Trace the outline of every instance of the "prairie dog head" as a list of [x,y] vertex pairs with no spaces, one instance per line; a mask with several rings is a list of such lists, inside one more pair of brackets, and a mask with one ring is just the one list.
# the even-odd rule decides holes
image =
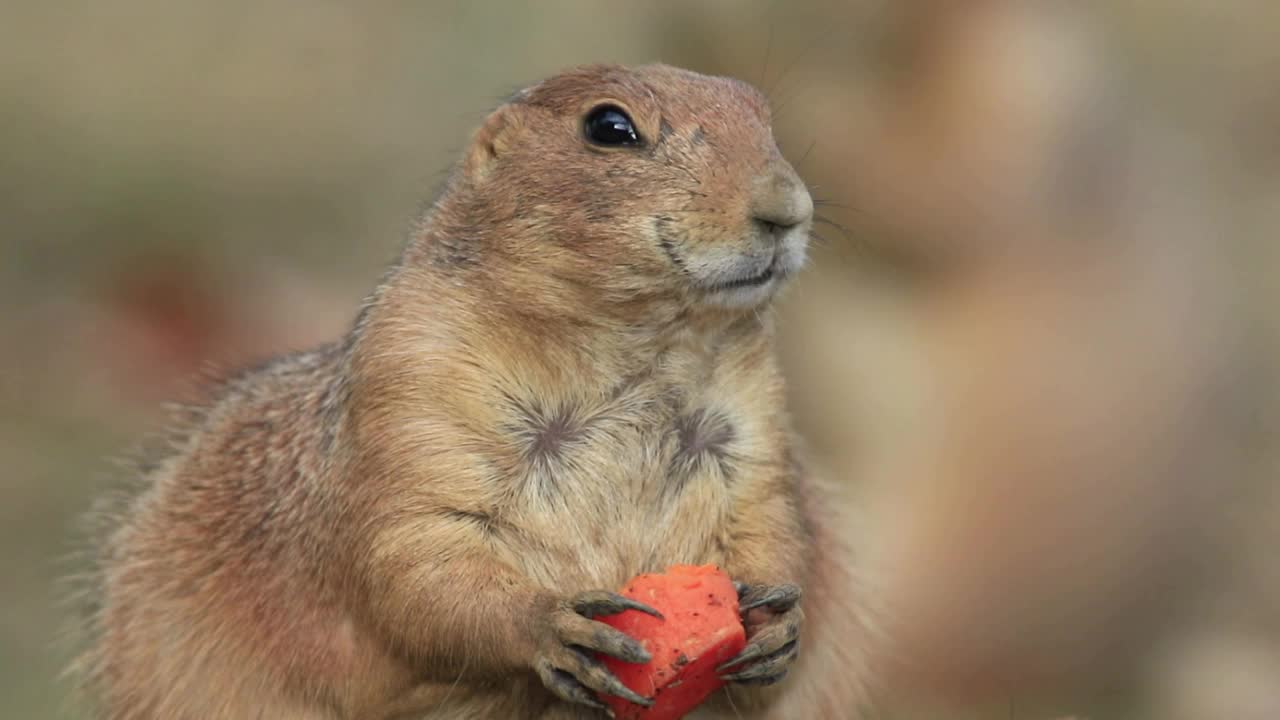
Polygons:
[[462,165],[463,201],[459,221],[472,226],[502,226],[488,244],[514,261],[600,288],[606,297],[622,300],[667,296],[695,305],[725,308],[754,308],[768,301],[787,277],[804,263],[813,207],[807,188],[780,152],[773,138],[766,99],[755,88],[734,79],[706,76],[668,66],[654,65],[641,67],[592,66],[573,69],[526,89],[493,112],[476,134]]

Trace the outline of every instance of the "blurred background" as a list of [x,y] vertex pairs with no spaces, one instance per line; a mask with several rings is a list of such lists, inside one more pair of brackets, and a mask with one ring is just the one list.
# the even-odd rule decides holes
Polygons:
[[771,96],[780,143],[822,203],[812,266],[784,300],[784,345],[796,416],[820,470],[848,489],[866,604],[875,608],[884,641],[868,651],[879,676],[875,718],[1280,718],[1280,426],[1280,241],[1280,7],[1273,3],[936,1],[408,3],[17,0],[0,8],[0,694],[6,718],[77,717],[57,676],[67,654],[57,580],[69,573],[76,521],[115,471],[111,462],[157,422],[162,401],[199,397],[191,378],[207,365],[232,366],[339,335],[480,119],[506,94],[570,64],[661,61],[750,80]]

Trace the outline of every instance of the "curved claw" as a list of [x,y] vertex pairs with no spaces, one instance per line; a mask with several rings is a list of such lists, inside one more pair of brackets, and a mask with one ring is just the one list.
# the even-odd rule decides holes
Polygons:
[[736,683],[740,685],[763,687],[773,685],[785,679],[788,673],[788,669],[785,669],[775,675],[756,678],[734,678],[727,676],[721,676],[724,680]]
[[635,692],[626,686],[599,661],[580,650],[573,649],[575,669],[574,674],[583,685],[595,691],[623,698],[635,704],[647,707],[653,706],[654,701]]
[[596,698],[593,693],[582,684],[569,672],[555,668],[550,668],[545,671],[539,671],[543,684],[556,696],[565,701],[604,710],[608,707]]
[[[783,679],[798,655],[798,642],[804,614],[799,605],[801,594],[800,588],[790,584],[772,586],[735,583],[740,599],[740,609],[745,622],[749,620],[747,629],[751,641],[737,655],[717,667],[716,672],[726,681],[755,685],[771,685]],[[752,613],[757,608],[769,611]]]
[[613,682],[617,684],[607,689],[599,691],[606,694],[620,697],[633,703],[647,708],[653,706],[655,701],[653,699],[642,696],[623,685],[614,678]]
[[637,693],[622,683],[595,654],[599,654],[634,663],[649,662],[651,656],[641,643],[619,630],[597,620],[593,616],[614,614],[630,609],[661,617],[657,611],[643,604],[606,591],[593,591],[559,601],[548,619],[536,658],[533,664],[544,685],[557,697],[566,701],[607,711],[609,707],[600,701],[599,695],[617,696],[642,707],[651,707],[654,701]]
[[730,668],[738,666],[761,657],[765,654],[763,647],[758,644],[749,644],[745,648],[732,658],[717,667],[716,672],[721,673]]
[[606,707],[595,694],[600,693],[621,697],[633,703],[646,707],[652,706],[653,700],[638,694],[626,686],[598,660],[581,649],[569,648],[567,652],[545,662],[539,666],[538,673],[546,686],[561,699],[601,709]]
[[626,610],[634,610],[648,614],[659,619],[665,619],[659,611],[632,599],[613,593],[605,591],[598,591],[583,594],[574,598],[571,605],[574,611],[586,617],[590,618],[602,615],[611,615],[620,613]]
[[[761,588],[748,588],[746,595],[755,592],[761,593],[749,601],[740,604],[740,612],[745,612],[758,607],[766,607],[777,612],[783,612],[797,606],[802,593],[799,587],[789,584],[780,585]],[[740,592],[740,596],[744,601],[746,599]]]
[[735,682],[750,681],[760,684],[771,684],[780,680],[787,672],[790,665],[795,659],[798,653],[798,645],[797,641],[792,641],[776,652],[765,657],[758,662],[738,672],[721,675],[722,679]]
[[651,656],[641,643],[619,630],[566,609],[567,610],[553,621],[555,636],[563,648],[575,648],[598,652],[627,662],[644,663],[650,660]]
[[634,704],[648,708],[653,706],[655,701],[653,699],[645,697],[635,692],[621,683],[616,677],[610,673],[607,676],[606,682],[602,683],[603,687],[596,689],[600,692],[609,695],[620,697]]
[[[717,667],[718,672],[764,658],[770,658],[794,652],[800,633],[799,622],[787,622],[784,615],[784,620],[768,626],[756,634],[743,650],[734,657]],[[798,608],[791,613],[800,614]]]

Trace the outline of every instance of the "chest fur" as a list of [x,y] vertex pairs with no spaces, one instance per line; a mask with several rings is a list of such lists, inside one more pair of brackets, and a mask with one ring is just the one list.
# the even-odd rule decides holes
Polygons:
[[509,558],[541,581],[555,586],[614,587],[637,573],[660,569],[673,563],[722,562],[734,518],[746,496],[776,468],[777,438],[781,433],[772,407],[752,397],[743,383],[709,381],[698,388],[648,376],[595,396],[568,392],[556,399],[510,397],[501,422],[505,453],[512,467],[507,505],[502,511],[518,539]]

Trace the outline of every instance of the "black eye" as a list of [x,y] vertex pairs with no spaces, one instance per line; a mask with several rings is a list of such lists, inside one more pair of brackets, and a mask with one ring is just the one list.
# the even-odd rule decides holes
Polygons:
[[592,110],[585,118],[585,133],[588,139],[595,144],[607,146],[634,145],[639,143],[639,139],[631,119],[620,108],[610,105],[602,105]]

